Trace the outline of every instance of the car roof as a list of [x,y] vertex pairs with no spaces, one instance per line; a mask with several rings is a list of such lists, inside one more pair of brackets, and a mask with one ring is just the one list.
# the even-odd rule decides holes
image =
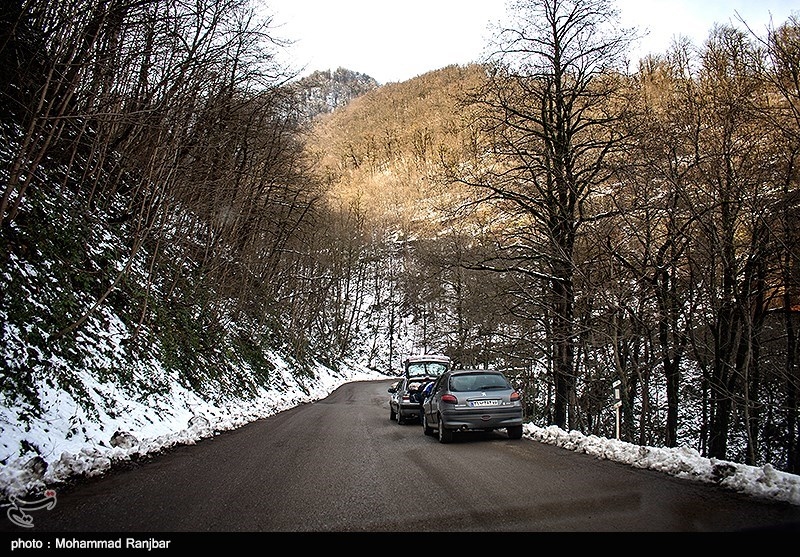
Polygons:
[[456,369],[450,371],[450,375],[473,374],[473,373],[496,374],[504,375],[503,371],[491,369],[482,369],[472,368],[470,369]]
[[406,358],[406,361],[411,363],[422,362],[437,362],[448,363],[451,361],[449,357],[439,354],[426,354],[424,355],[413,355]]

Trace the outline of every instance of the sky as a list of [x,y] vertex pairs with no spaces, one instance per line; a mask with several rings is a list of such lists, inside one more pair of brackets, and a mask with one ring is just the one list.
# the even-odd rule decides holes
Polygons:
[[[487,40],[488,24],[504,18],[506,0],[406,0],[402,2],[362,0],[263,0],[274,17],[273,24],[277,36],[293,43],[285,53],[287,63],[304,75],[316,70],[334,70],[340,67],[371,76],[380,83],[400,82],[451,64],[463,65],[480,60]],[[623,27],[637,28],[640,33],[647,33],[632,56],[634,61],[649,53],[665,53],[676,35],[688,36],[697,46],[702,45],[715,23],[730,24],[742,28],[737,12],[756,34],[762,35],[771,17],[776,26],[785,22],[791,14],[800,11],[800,1],[790,0],[617,0]]]
[[[4,514],[0,520],[11,520],[17,526],[34,525],[33,512],[45,512],[47,504],[57,505],[57,484],[78,476],[100,476],[109,470],[111,466],[178,445],[188,445],[299,405],[323,399],[346,382],[388,379],[384,375],[351,362],[335,371],[320,365],[315,370],[314,377],[301,386],[292,375],[290,365],[277,356],[272,356],[279,374],[275,390],[263,390],[250,404],[234,399],[226,405],[214,404],[174,384],[169,395],[157,396],[123,391],[110,383],[99,383],[87,373],[76,372],[90,394],[102,402],[97,419],[90,417],[65,391],[49,390],[45,384],[40,389],[44,414],[25,428],[19,418],[20,408],[0,406],[0,492]],[[650,469],[691,481],[710,482],[721,466],[730,472],[720,485],[739,493],[800,505],[800,476],[780,471],[768,464],[758,467],[705,458],[690,447],[668,448],[644,447],[613,439],[585,435],[576,431],[567,432],[555,426],[539,427],[530,422],[523,425],[523,442],[540,442],[643,469]],[[41,460],[31,455],[18,456],[21,444],[38,447]],[[104,409],[113,409],[113,416]]]

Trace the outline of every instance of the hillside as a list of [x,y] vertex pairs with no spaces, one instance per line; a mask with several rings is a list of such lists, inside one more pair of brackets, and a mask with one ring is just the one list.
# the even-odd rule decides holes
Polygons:
[[[132,6],[124,20],[100,17],[111,5],[98,5],[97,22],[80,16],[80,2],[49,10],[44,2],[12,3],[2,14],[0,56],[7,71],[0,76],[2,103],[0,162],[2,192],[0,218],[0,462],[59,462],[61,454],[86,445],[108,450],[115,431],[104,431],[104,424],[116,423],[133,434],[146,425],[159,424],[165,433],[183,430],[196,410],[223,414],[228,406],[258,406],[263,413],[298,402],[288,390],[311,394],[371,367],[390,369],[385,358],[371,363],[358,352],[369,341],[346,322],[332,332],[330,314],[346,310],[336,291],[340,278],[319,253],[329,244],[336,218],[320,200],[325,189],[304,149],[303,135],[311,113],[322,109],[309,91],[324,92],[335,108],[376,85],[369,77],[344,69],[300,91],[269,60],[270,39],[257,20],[240,27],[234,13],[215,14],[216,5],[191,22],[160,15],[147,4]],[[81,43],[87,33],[99,39],[77,53],[61,46]],[[188,50],[176,36],[177,31],[197,41]],[[147,39],[159,47],[142,48]]]
[[345,106],[354,99],[377,88],[379,84],[373,77],[344,68],[339,68],[334,71],[316,71],[294,82],[300,94],[298,99],[305,117],[311,120],[321,114],[328,114]]
[[[312,392],[325,375],[345,377],[371,363],[356,351],[346,355],[356,357],[345,364],[322,346],[310,346],[308,357],[300,358],[288,338],[281,338],[278,332],[287,325],[271,324],[272,333],[231,314],[214,324],[203,316],[203,307],[164,298],[154,271],[150,239],[131,252],[130,244],[136,237],[128,219],[118,217],[121,199],[109,198],[109,208],[89,214],[80,194],[67,201],[74,191],[58,185],[64,175],[49,172],[42,175],[53,182],[47,198],[32,197],[3,235],[3,303],[0,313],[3,323],[3,440],[0,461],[7,463],[43,458],[54,466],[59,454],[88,445],[109,448],[113,431],[104,431],[102,425],[114,419],[120,428],[133,434],[147,422],[161,424],[164,432],[180,431],[200,407],[213,414],[230,405],[263,405],[259,400],[299,384]],[[458,86],[460,71],[448,70],[442,75],[423,77],[416,83],[391,85],[392,91],[375,90],[373,80],[343,69],[330,76],[314,75],[300,85],[302,113],[317,112],[321,130],[353,119],[382,117],[388,127],[379,133],[398,137],[398,150],[415,149],[414,138],[424,136],[427,150],[449,133],[443,125],[416,129],[416,122],[443,120],[432,115]],[[411,207],[423,192],[411,186],[411,180],[424,180],[431,153],[415,153],[416,160],[398,185],[415,197],[405,201]],[[406,107],[390,116],[373,116],[348,107],[347,100],[378,108],[395,97]],[[381,339],[374,334],[358,342],[374,346],[385,370],[392,368]],[[192,260],[194,245],[171,243],[170,253],[178,260]],[[47,446],[38,446],[26,440],[24,429],[46,430]],[[4,160],[12,161],[16,144],[10,143],[2,153]],[[344,189],[330,188],[335,197],[351,195]],[[365,182],[360,188],[373,191],[377,182]],[[79,219],[90,219],[92,226],[81,229]],[[63,407],[70,408],[71,420],[62,418]],[[341,124],[345,134],[352,134],[351,124]],[[326,151],[327,166],[337,155]],[[275,408],[295,402],[275,400]],[[60,464],[80,471],[80,463]],[[400,348],[403,333],[397,332],[395,341]],[[322,173],[329,174],[337,169],[326,166]],[[214,310],[219,319],[227,311]],[[324,96],[326,109],[318,105]],[[72,172],[83,172],[77,164]],[[433,98],[439,106],[428,105]],[[330,83],[319,82],[329,76]]]
[[466,139],[463,130],[466,123],[459,109],[464,93],[482,83],[484,70],[477,65],[462,67],[454,65],[424,74],[405,82],[385,85],[354,100],[343,109],[319,119],[315,124],[309,147],[318,157],[323,173],[332,185],[331,194],[336,203],[346,206],[357,203],[363,211],[387,226],[407,227],[412,221],[420,221],[429,216],[429,211],[438,212],[453,205],[452,201],[438,203],[437,198],[447,191],[448,185],[441,183],[442,161],[461,150]]

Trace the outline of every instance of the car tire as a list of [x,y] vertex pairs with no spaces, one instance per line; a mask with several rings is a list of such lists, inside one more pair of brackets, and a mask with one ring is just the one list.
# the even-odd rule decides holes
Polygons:
[[452,442],[453,438],[453,431],[445,428],[440,418],[438,426],[438,438],[439,442],[444,444]]
[[433,434],[433,430],[429,425],[427,421],[427,419],[424,413],[423,411],[422,418],[423,431],[426,436],[432,436]]
[[522,439],[523,428],[521,424],[516,426],[510,426],[506,428],[509,439]]
[[390,420],[393,421],[397,419],[397,415],[393,407],[391,405],[390,408]]
[[404,425],[406,422],[405,418],[403,417],[402,412],[398,410],[397,415],[397,423],[400,425]]

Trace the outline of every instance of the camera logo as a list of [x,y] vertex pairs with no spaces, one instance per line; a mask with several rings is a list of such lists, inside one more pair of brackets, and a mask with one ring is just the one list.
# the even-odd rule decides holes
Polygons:
[[42,499],[30,501],[14,496],[9,497],[10,502],[1,506],[8,506],[6,513],[9,520],[15,525],[26,528],[30,528],[34,527],[33,518],[28,512],[40,510],[52,510],[56,505],[56,492],[53,490],[46,490]]

